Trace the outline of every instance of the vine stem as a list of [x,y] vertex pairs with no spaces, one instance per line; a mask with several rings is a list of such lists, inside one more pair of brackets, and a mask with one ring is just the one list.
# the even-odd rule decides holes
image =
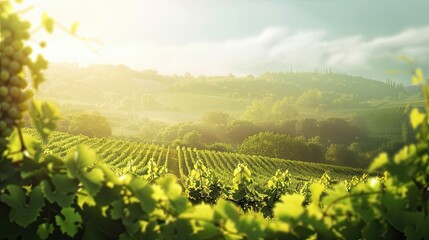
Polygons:
[[323,217],[321,218],[326,218],[324,217],[328,216],[328,212],[331,208],[332,206],[336,204],[336,203],[348,198],[358,197],[370,195],[379,194],[384,193],[381,191],[375,191],[375,192],[357,193],[346,195],[343,196],[338,198],[333,201],[327,206],[323,212]]
[[19,150],[23,153],[28,149],[26,148],[22,132],[21,128],[19,126],[15,126],[17,127],[19,139],[21,144],[21,149]]

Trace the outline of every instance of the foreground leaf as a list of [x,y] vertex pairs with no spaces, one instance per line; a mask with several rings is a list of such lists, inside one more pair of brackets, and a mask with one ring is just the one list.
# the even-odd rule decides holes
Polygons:
[[31,190],[29,194],[29,199],[27,203],[24,190],[20,187],[14,185],[10,185],[6,187],[8,194],[7,193],[1,196],[1,201],[7,204],[11,209],[9,213],[9,218],[11,222],[15,222],[22,227],[26,227],[35,221],[39,215],[40,212],[45,204],[42,191],[40,186],[37,187]]

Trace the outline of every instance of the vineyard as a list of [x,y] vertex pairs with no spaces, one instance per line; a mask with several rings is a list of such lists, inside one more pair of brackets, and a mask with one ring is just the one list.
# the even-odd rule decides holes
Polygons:
[[408,118],[409,112],[411,108],[403,106],[401,107],[395,107],[378,109],[369,111],[363,116],[368,125],[368,129],[370,134],[375,137],[382,139],[401,141],[405,136],[404,135],[409,133],[402,128],[404,124],[408,127]]
[[[312,178],[319,178],[327,171],[334,180],[349,179],[354,176],[359,176],[366,172],[362,169],[322,164],[280,159],[260,156],[252,156],[235,153],[218,152],[209,150],[199,150],[194,148],[176,147],[105,138],[92,138],[81,135],[72,135],[60,132],[55,132],[51,134],[45,152],[61,158],[65,157],[80,144],[84,144],[95,150],[101,160],[106,163],[116,172],[120,175],[125,173],[129,173],[137,176],[142,175],[147,172],[148,164],[151,159],[159,167],[165,167],[180,179],[185,180],[194,167],[194,165],[199,159],[207,167],[213,170],[216,176],[224,183],[229,182],[234,170],[239,163],[245,163],[253,174],[255,179],[258,184],[263,184],[279,170],[283,171],[288,170],[291,175],[298,180],[308,181]],[[32,129],[24,129],[24,132],[37,138],[37,133]]]
[[[382,152],[371,163],[367,174],[340,181],[353,175],[360,175],[363,170],[286,160],[143,143],[104,138],[92,138],[55,132],[60,115],[55,105],[49,102],[30,100],[33,93],[24,89],[28,84],[24,74],[31,75],[33,89],[44,81],[42,70],[49,66],[40,54],[34,61],[29,56],[32,50],[27,40],[33,40],[30,22],[21,21],[20,15],[24,12],[14,10],[12,1],[4,0],[0,2],[0,111],[0,239],[196,239],[244,239],[248,240],[275,239],[429,239],[429,107],[425,113],[418,109],[409,110],[410,122],[415,134],[415,142],[405,146],[393,156]],[[422,70],[414,69],[412,83],[421,85],[427,106],[429,106],[429,80],[424,78]],[[60,25],[44,13],[41,27],[50,33]],[[23,129],[23,118],[28,109],[33,129]],[[77,25],[73,24],[69,34],[75,35]],[[179,178],[166,174],[167,170]],[[259,190],[256,184],[265,184]],[[298,182],[299,187],[293,187],[294,182]]]

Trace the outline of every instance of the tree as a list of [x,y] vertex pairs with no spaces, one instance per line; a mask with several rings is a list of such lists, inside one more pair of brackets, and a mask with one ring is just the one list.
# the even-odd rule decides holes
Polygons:
[[331,144],[327,149],[325,157],[328,162],[335,164],[346,165],[351,166],[355,166],[359,164],[357,157],[358,157],[358,154],[350,148],[347,148],[345,145],[341,144]]
[[330,143],[341,144],[345,144],[347,145],[351,143],[364,135],[360,128],[356,126],[353,126],[350,122],[345,119],[339,118],[330,118],[324,121],[319,121],[318,126],[318,130],[319,134],[324,141],[329,141]]
[[243,119],[254,122],[261,121],[269,120],[271,117],[272,113],[271,111],[273,103],[273,99],[270,97],[266,97],[266,98],[259,100],[254,100],[251,105],[248,106],[242,116],[242,120]]
[[230,140],[230,141],[234,143],[238,143],[242,141],[247,137],[252,135],[258,132],[257,128],[253,123],[249,121],[239,120],[236,120],[229,122],[226,127],[226,130],[227,136]]
[[300,96],[297,100],[297,105],[305,106],[310,107],[319,107],[324,106],[324,101],[323,94],[320,90],[316,89],[309,89]]
[[246,138],[237,148],[240,153],[252,155],[259,155],[287,159],[307,161],[313,161],[311,160],[320,161],[323,157],[323,146],[316,143],[307,143],[305,137],[294,137],[283,134],[277,134],[270,132],[262,132]]
[[313,118],[304,118],[297,122],[296,129],[297,135],[302,135],[307,138],[310,138],[318,135],[318,131],[317,120]]
[[226,113],[222,112],[208,112],[204,114],[201,119],[202,121],[215,126],[225,126],[227,123],[230,117],[230,115]]
[[182,143],[186,146],[200,148],[203,146],[202,140],[201,142],[202,135],[201,133],[195,130],[194,130],[190,132],[189,132],[184,135]]
[[296,136],[297,134],[296,130],[297,120],[293,119],[291,120],[284,120],[276,123],[275,126],[276,132],[283,134],[291,135],[292,136]]
[[226,143],[214,143],[209,146],[209,149],[212,150],[222,152],[233,152],[233,149],[231,145]]
[[93,112],[95,113],[81,113],[69,116],[70,122],[69,120],[69,125],[68,132],[74,134],[80,134],[85,135],[91,137],[108,137],[112,135],[112,130],[110,124],[106,118],[99,113]]
[[325,148],[320,142],[320,137],[318,136],[316,137],[314,137],[308,140],[306,145],[305,158],[307,161],[316,162],[321,162],[324,160]]
[[276,101],[272,106],[272,113],[274,118],[277,119],[282,119],[299,116],[299,113],[291,103],[291,102],[290,98],[287,97],[279,101]]

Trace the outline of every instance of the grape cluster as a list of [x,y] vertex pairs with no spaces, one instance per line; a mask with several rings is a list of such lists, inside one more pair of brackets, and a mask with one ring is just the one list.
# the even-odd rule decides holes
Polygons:
[[[11,4],[7,0],[0,2],[0,152],[5,149],[6,142],[5,138],[11,135],[14,126],[21,124],[23,116],[23,112],[28,109],[28,100],[33,97],[33,91],[27,88],[28,84],[26,80],[26,72],[34,76],[40,76],[40,67],[35,66],[35,62],[31,60],[30,56],[32,52],[32,48],[25,45],[25,41],[30,39],[30,35],[29,31],[31,24],[27,21],[21,20],[17,13],[12,13]],[[23,70],[28,68],[28,71]]]

